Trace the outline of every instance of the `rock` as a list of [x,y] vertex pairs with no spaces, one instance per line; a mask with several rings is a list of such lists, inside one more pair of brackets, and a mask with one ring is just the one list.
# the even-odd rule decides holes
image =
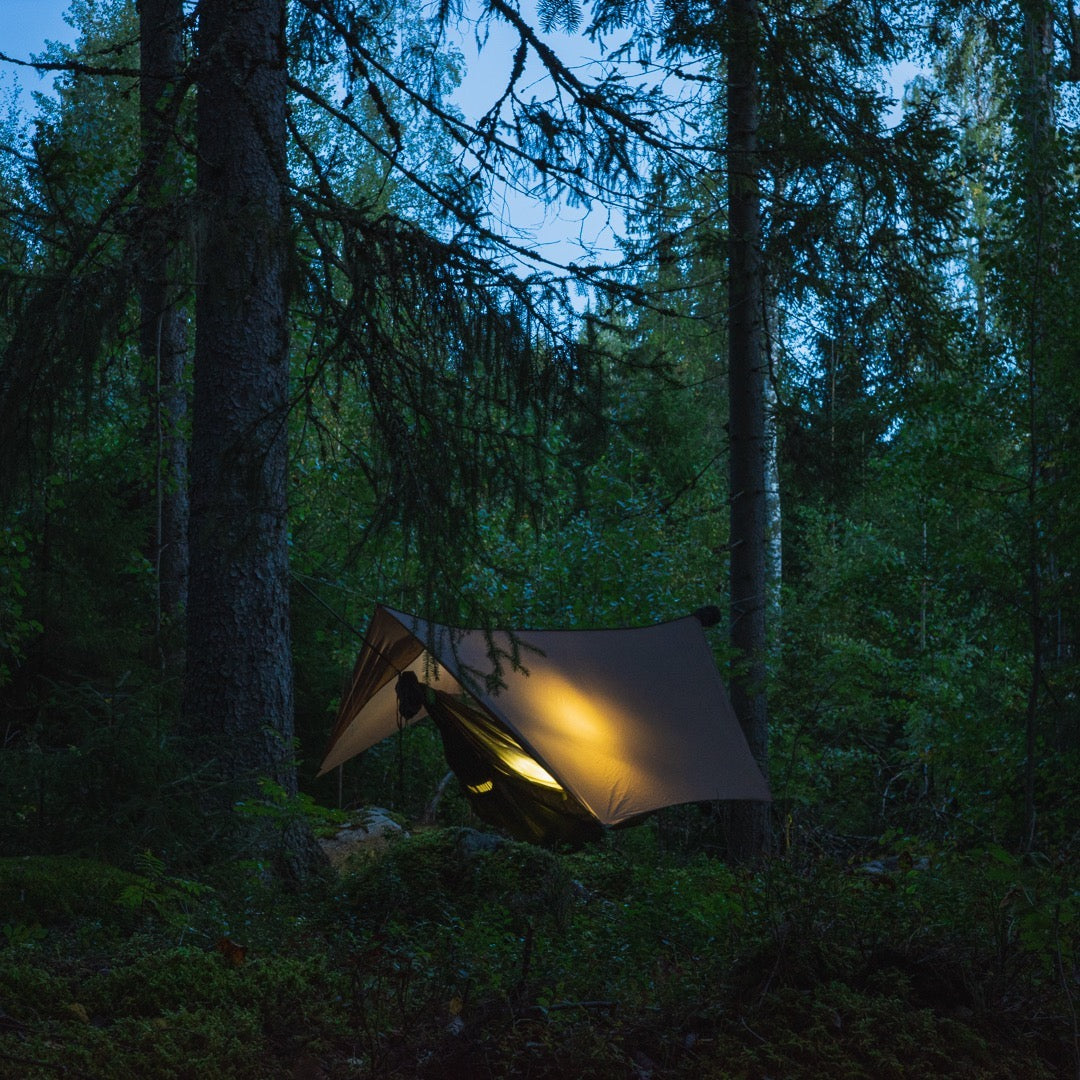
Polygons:
[[358,855],[373,856],[382,852],[393,842],[410,834],[385,810],[378,807],[369,807],[357,812],[352,820],[339,828],[332,837],[323,838],[319,841],[332,866],[339,867],[347,860]]
[[888,856],[872,860],[863,864],[858,868],[864,873],[874,875],[883,875],[914,870],[924,871],[930,869],[931,865],[929,857],[923,856],[914,859],[909,853],[904,853],[898,856]]
[[471,856],[496,850],[501,847],[507,842],[505,838],[496,834],[488,833],[469,828],[461,828],[457,834],[459,849],[464,856]]

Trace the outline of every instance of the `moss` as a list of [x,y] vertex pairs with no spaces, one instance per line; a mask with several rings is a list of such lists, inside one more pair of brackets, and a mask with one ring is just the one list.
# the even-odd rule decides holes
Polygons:
[[346,988],[341,977],[331,973],[324,956],[288,957],[268,955],[238,964],[216,950],[162,949],[120,961],[98,970],[75,969],[64,975],[42,970],[40,955],[0,964],[0,996],[7,1024],[0,1023],[0,1076],[6,1052],[40,1063],[44,1074],[51,1069],[91,1075],[98,1080],[124,1080],[132,1076],[176,1077],[213,1076],[258,1080],[294,1075],[289,1061],[302,1054],[309,1043],[340,1026],[340,999]]
[[569,873],[557,855],[531,845],[504,840],[465,828],[433,829],[396,843],[381,859],[361,865],[346,882],[346,891],[355,909],[366,923],[441,921],[491,905],[506,907],[521,916],[535,915],[563,920],[572,902],[573,888]]
[[65,1007],[77,999],[70,979],[43,966],[37,956],[27,950],[6,950],[0,953],[0,1014],[20,1033],[26,1025],[61,1018]]
[[970,1026],[945,1018],[926,1008],[913,1008],[905,998],[867,994],[835,980],[804,990],[789,988],[768,996],[758,1007],[742,1011],[725,1024],[709,1043],[709,1051],[698,1056],[703,1078],[758,1076],[762,1071],[792,1080],[814,1080],[825,1075],[842,1080],[902,1080],[914,1076],[1004,1080],[1021,1075],[1032,1080],[1051,1080],[1052,1070],[1019,1048],[1001,1044]]
[[92,859],[63,856],[26,856],[0,859],[0,910],[14,923],[36,923],[46,928],[88,917],[125,918],[132,908],[124,900],[133,894],[129,890],[146,888],[147,880],[141,876]]
[[0,944],[23,944],[29,936],[54,937],[57,933],[76,934],[84,946],[92,939],[103,945],[118,935],[129,936],[136,930],[152,925],[184,931],[211,888],[199,883],[166,875],[161,861],[147,852],[137,857],[146,874],[133,873],[96,860],[70,856],[25,856],[0,859],[0,911],[2,915]]
[[[877,1080],[922,1075],[964,1080],[1047,1079],[1076,1064],[1069,1048],[1055,1042],[1062,1018],[1060,992],[1033,967],[1006,968],[1003,984],[978,926],[955,919],[970,883],[964,874],[913,875],[886,891],[834,866],[769,866],[754,874],[699,857],[681,866],[640,865],[605,852],[567,857],[464,830],[432,830],[409,839],[323,893],[282,899],[245,871],[197,911],[203,930],[147,916],[135,934],[117,935],[133,893],[169,884],[158,871],[141,877],[81,860],[9,860],[0,870],[9,899],[17,885],[22,918],[51,890],[48,928],[0,941],[0,1076],[11,1061],[30,1080],[66,1071],[98,1078],[214,1076],[268,1080],[297,1075],[468,1078],[653,1076],[669,1080],[750,1078]],[[220,932],[233,934],[247,951],[214,947]]]

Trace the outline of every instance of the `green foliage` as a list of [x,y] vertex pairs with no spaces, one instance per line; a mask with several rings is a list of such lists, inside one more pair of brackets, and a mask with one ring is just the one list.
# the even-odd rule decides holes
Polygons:
[[[1027,566],[1018,491],[1007,479],[1017,468],[1016,448],[998,411],[1002,399],[996,389],[972,390],[975,376],[957,373],[920,389],[903,424],[866,464],[871,482],[841,509],[805,504],[785,517],[786,568],[793,584],[784,592],[773,688],[773,786],[795,819],[835,834],[867,837],[895,826],[937,840],[1013,844],[1021,832],[1027,667],[1030,662],[1030,629],[1014,614],[1023,601]],[[1048,847],[1071,842],[1075,803],[1069,778],[1075,769],[1076,742],[1047,701],[1037,749],[1040,822]],[[1052,677],[1069,680],[1070,655],[1058,647]]]
[[[907,116],[884,132],[873,65],[901,43],[877,9],[863,5],[771,12],[762,166],[774,180],[766,233],[775,288],[768,313],[782,443],[784,582],[770,664],[772,782],[782,858],[750,874],[704,857],[715,837],[697,808],[678,808],[589,852],[563,857],[511,844],[473,850],[466,831],[420,833],[320,897],[282,898],[255,860],[216,870],[213,893],[190,864],[221,828],[190,809],[198,784],[176,754],[177,689],[148,661],[155,583],[149,560],[145,381],[132,352],[130,200],[137,145],[131,79],[71,77],[37,133],[32,173],[6,158],[0,301],[4,459],[0,509],[0,854],[0,918],[0,1062],[28,1075],[426,1076],[1043,1076],[1075,1070],[1077,669],[1077,384],[1076,247],[1075,120],[1061,113],[1043,219],[1007,121],[1019,64],[1009,19],[970,30],[910,94]],[[309,96],[295,98],[291,531],[302,795],[267,782],[242,811],[276,829],[337,824],[335,777],[312,777],[357,641],[330,612],[359,627],[376,599],[439,612],[445,620],[555,625],[638,623],[682,614],[715,597],[726,554],[724,238],[714,219],[723,178],[658,179],[627,282],[651,301],[567,325],[469,247],[448,244],[445,212],[387,169],[387,151],[479,212],[479,187],[458,182],[456,148],[430,119],[394,129],[408,96],[387,77],[352,63],[341,85],[333,67],[345,47],[302,6],[295,67],[353,123],[347,136]],[[437,732],[421,724],[345,767],[342,799],[419,817],[446,769]],[[449,86],[459,66],[422,20],[378,4],[369,25],[405,71]],[[1035,792],[1042,854],[1022,857],[1024,726],[1035,648],[1047,659],[1035,689]],[[79,4],[88,48],[122,32],[131,64],[130,4]],[[956,102],[956,174],[938,124],[937,88]],[[444,825],[472,821],[453,784],[439,807]],[[540,12],[549,26],[570,27],[577,7],[554,1]],[[722,136],[725,118],[706,106],[695,126]],[[130,871],[42,851],[105,854]],[[724,30],[675,26],[691,42]],[[959,232],[949,207],[958,190],[965,204]],[[624,23],[636,7],[613,4],[610,19]]]
[[0,689],[11,678],[12,665],[25,658],[24,648],[42,629],[41,623],[27,616],[24,609],[27,594],[25,576],[32,566],[26,539],[16,527],[7,524],[0,533]]
[[95,860],[65,856],[25,856],[0,859],[0,908],[11,920],[12,931],[6,935],[13,944],[16,937],[28,941],[26,931],[19,931],[17,927],[44,928],[46,932],[82,921],[98,920],[124,928],[133,928],[147,913],[162,921],[186,919],[191,907],[210,890],[206,885],[166,874],[163,861],[147,851],[135,859],[137,872],[126,871]]
[[304,822],[316,832],[331,832],[349,819],[347,813],[317,804],[311,796],[303,792],[291,794],[278,783],[268,778],[261,778],[256,785],[263,798],[236,804],[237,812],[244,818],[269,820],[283,829],[299,821]]
[[158,916],[164,919],[174,917],[179,909],[182,916],[188,914],[185,905],[192,904],[212,890],[209,886],[199,882],[166,874],[164,861],[149,851],[143,851],[134,858],[135,865],[142,879],[125,887],[120,896],[119,903],[138,912],[149,907]]
[[[325,982],[325,965],[315,958],[306,961],[269,957],[237,968],[216,952],[181,948],[119,958],[99,975],[33,977],[28,968],[0,965],[0,980],[6,1003],[12,990],[19,994],[8,1021],[24,1035],[10,1056],[21,1062],[26,1077],[36,1077],[58,1067],[104,1078],[121,1078],[137,1072],[162,1077],[231,1076],[255,1079],[293,1076],[294,1060],[302,1056],[296,1048],[311,1044],[308,1033],[319,1021],[327,998],[310,992],[315,986],[332,991],[334,982]],[[59,1037],[66,1044],[62,1065],[55,1045]]]
[[21,922],[6,922],[0,929],[7,945],[12,948],[27,947],[37,944],[47,936],[47,931],[38,923],[28,924]]
[[400,844],[349,881],[350,898],[362,919],[375,927],[390,922],[404,926],[451,920],[457,907],[512,906],[516,916],[546,915],[558,922],[569,901],[570,881],[560,861],[547,850],[511,841],[495,842],[495,838],[467,829],[441,829],[422,832],[412,841]]
[[143,681],[144,673],[121,673],[117,678],[74,679],[69,675],[18,687],[26,696],[16,700],[9,714],[17,723],[8,729],[9,746],[2,750],[4,766],[0,771],[0,855],[24,852],[75,852],[124,860],[132,850],[146,849],[188,853],[206,839],[206,826],[184,796],[191,791],[183,760],[165,729],[165,706],[172,698],[173,686],[158,687]]
[[[344,765],[341,780],[342,804],[347,807],[376,806],[389,809],[409,820],[421,820],[448,770],[441,739],[436,728],[428,721],[407,728]],[[464,825],[476,823],[459,784],[453,777],[438,803],[438,821],[444,825]],[[337,771],[312,787],[329,803],[337,800]],[[316,745],[320,750],[324,744],[329,720],[322,714]]]
[[1076,957],[1077,877],[1070,861],[1021,861],[1000,849],[936,856],[928,862],[901,857],[883,869],[777,860],[753,874],[700,856],[683,861],[638,849],[616,834],[595,851],[563,856],[464,830],[434,830],[405,841],[327,890],[289,898],[247,869],[212,894],[177,884],[177,903],[191,905],[185,936],[150,903],[134,936],[124,889],[176,884],[153,856],[142,856],[143,877],[80,861],[7,860],[0,864],[2,887],[27,890],[32,902],[63,895],[38,932],[29,921],[0,939],[0,1061],[19,1060],[20,1074],[37,1080],[62,1066],[99,1077],[217,1075],[276,1078],[318,1069],[331,1076],[427,1077],[620,1076],[645,1068],[665,1077],[837,1076],[1052,1077],[1068,1066],[1069,976]]

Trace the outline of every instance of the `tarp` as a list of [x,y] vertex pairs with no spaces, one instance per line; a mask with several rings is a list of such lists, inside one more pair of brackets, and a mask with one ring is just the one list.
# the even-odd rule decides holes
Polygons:
[[[560,800],[566,812],[614,827],[666,806],[710,800],[770,800],[769,791],[734,714],[700,622],[694,616],[646,627],[594,630],[523,630],[490,632],[449,628],[380,606],[375,611],[332,732],[320,775],[395,733],[401,724],[395,687],[401,672],[412,671],[426,690],[426,707],[405,723],[430,715],[439,728],[450,760],[478,810],[482,795],[511,791],[518,806],[530,796]],[[491,778],[468,766],[469,753],[494,766]]]

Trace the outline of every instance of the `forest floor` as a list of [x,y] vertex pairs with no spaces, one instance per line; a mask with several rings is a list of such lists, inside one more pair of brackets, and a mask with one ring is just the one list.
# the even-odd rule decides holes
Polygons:
[[648,851],[643,841],[618,839],[581,854],[557,854],[511,842],[478,842],[470,829],[433,829],[399,841],[378,857],[362,857],[302,892],[280,890],[249,864],[197,879],[177,876],[147,853],[129,871],[86,858],[40,856],[0,859],[0,1078],[125,1080],[161,1077],[307,1080],[342,1078],[733,1078],[786,1080],[866,1077],[1048,1078],[1078,1076],[1076,870],[1068,859],[1021,860],[999,849],[914,856],[903,850],[870,866],[787,855],[750,872],[700,854]]

